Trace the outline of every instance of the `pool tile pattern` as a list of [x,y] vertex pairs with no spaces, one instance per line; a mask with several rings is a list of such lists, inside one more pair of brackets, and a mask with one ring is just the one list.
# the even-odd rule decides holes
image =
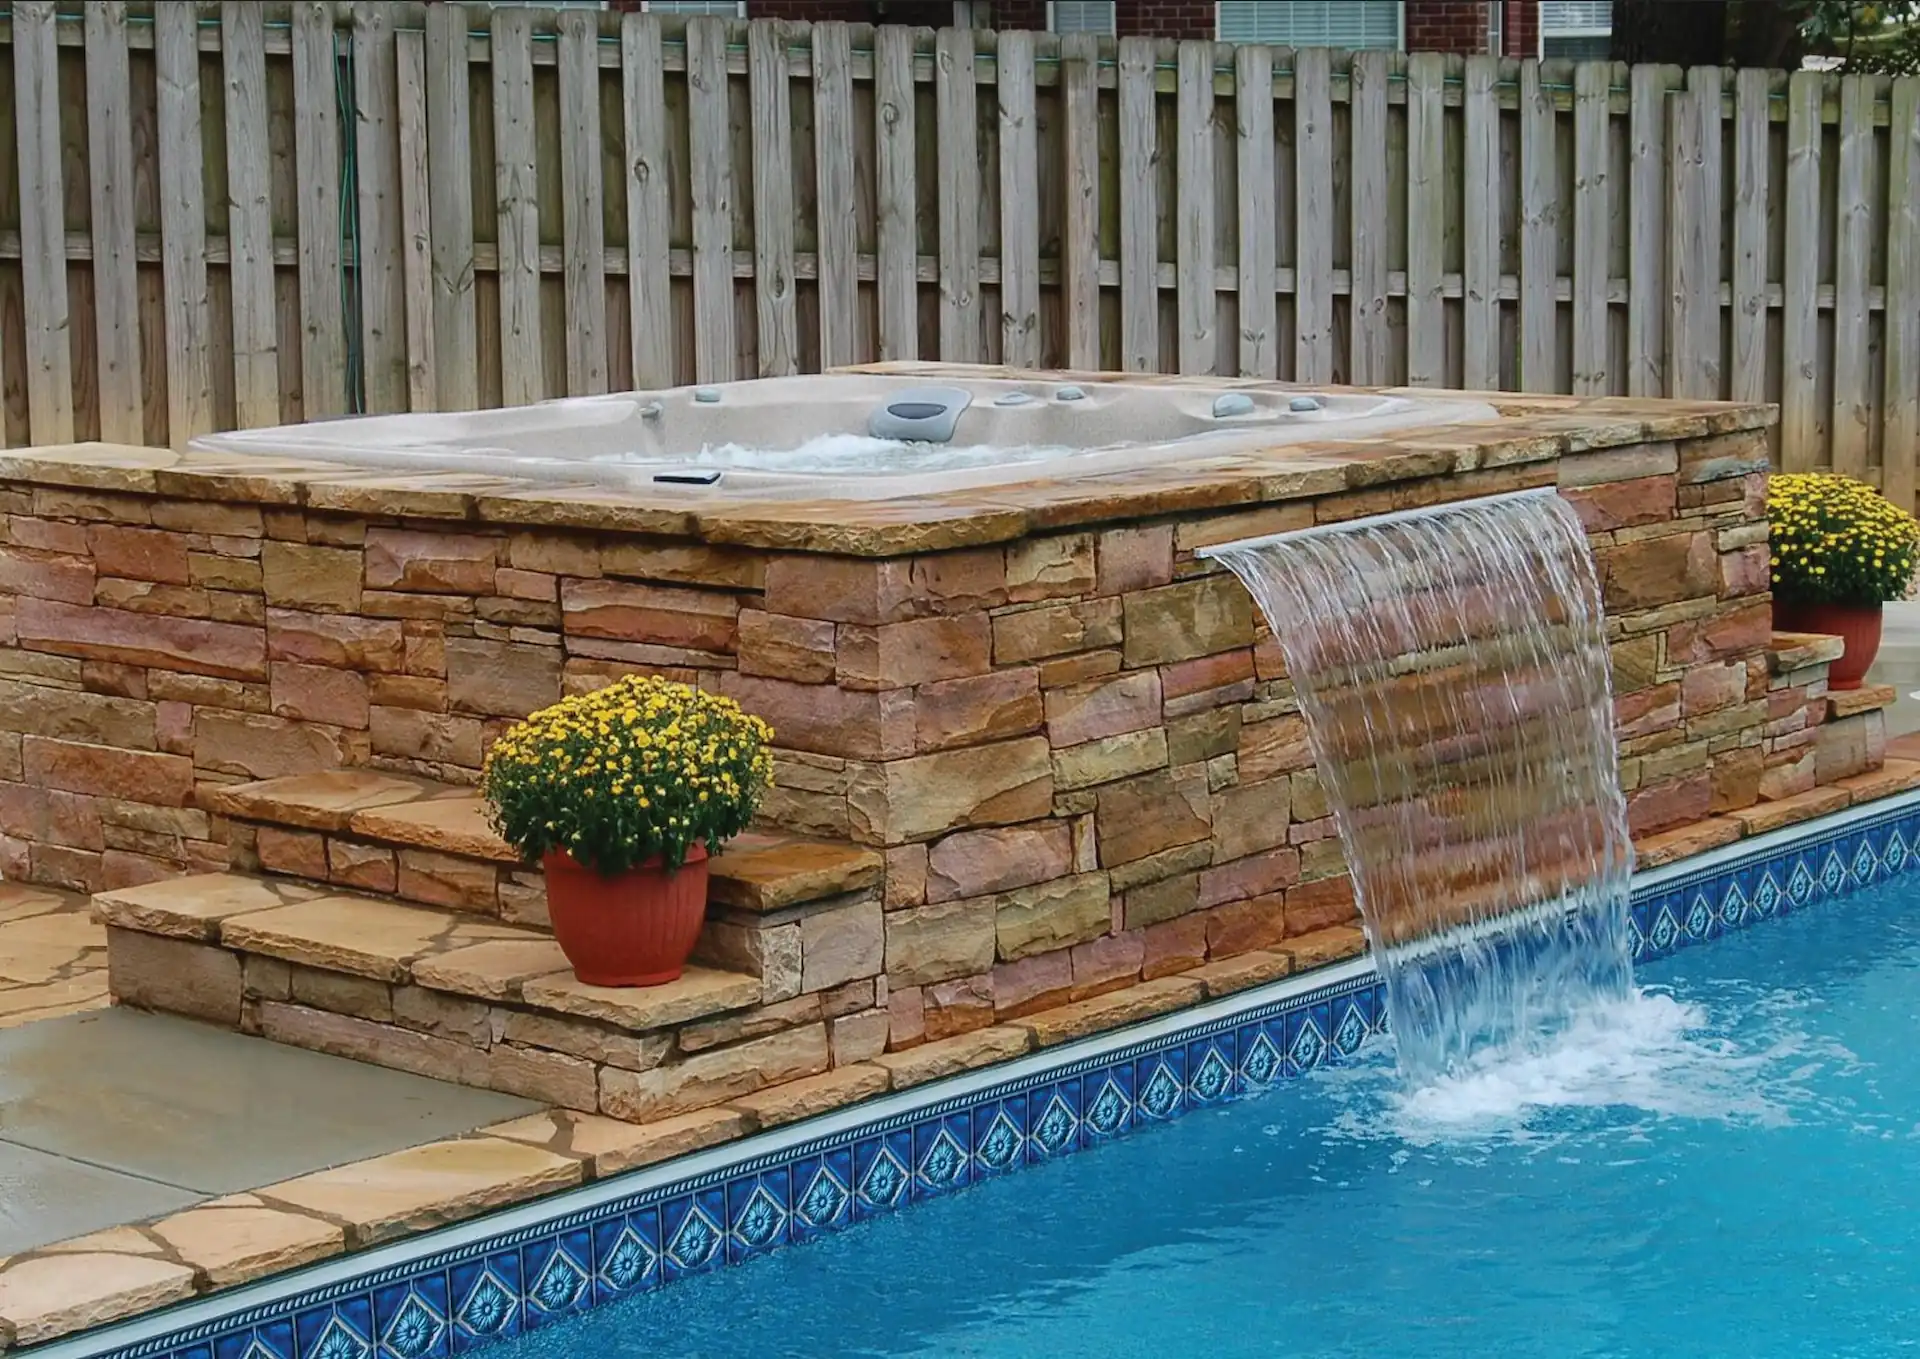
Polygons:
[[[1389,1030],[1383,992],[1375,975],[1364,973],[1118,1048],[1106,1050],[966,1093],[841,1128],[828,1135],[570,1213],[558,1202],[548,1221],[448,1248],[437,1255],[251,1306],[241,1294],[223,1317],[100,1353],[125,1359],[440,1359],[552,1323],[575,1313],[818,1237],[1027,1166],[1087,1149],[1346,1059]],[[1920,798],[1818,827],[1638,887],[1630,914],[1634,956],[1641,964],[1920,868]]]

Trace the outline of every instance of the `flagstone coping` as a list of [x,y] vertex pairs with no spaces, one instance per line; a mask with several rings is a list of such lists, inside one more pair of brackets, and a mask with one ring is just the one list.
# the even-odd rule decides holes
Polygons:
[[[0,457],[0,476],[42,484],[364,512],[403,503],[412,518],[645,533],[766,548],[880,557],[1012,541],[1037,530],[1119,518],[1142,518],[1197,504],[1218,507],[1264,504],[1324,493],[1327,477],[1352,488],[1421,473],[1380,466],[1383,441],[1332,439],[1123,468],[1062,482],[1043,474],[989,487],[878,500],[796,499],[754,501],[724,489],[677,488],[672,499],[588,485],[549,486],[518,478],[369,471],[290,456],[280,458],[85,442],[6,450]],[[1435,427],[1469,468],[1486,461],[1542,460],[1598,448],[1767,427],[1777,420],[1777,408],[1756,404],[1607,397],[1531,398],[1510,393],[1448,392],[1449,400],[1483,399],[1498,411],[1498,424]],[[1255,380],[1016,369],[987,365],[894,362],[836,370],[914,375],[1257,389],[1283,385]],[[1344,390],[1432,396],[1432,392],[1357,388]]]

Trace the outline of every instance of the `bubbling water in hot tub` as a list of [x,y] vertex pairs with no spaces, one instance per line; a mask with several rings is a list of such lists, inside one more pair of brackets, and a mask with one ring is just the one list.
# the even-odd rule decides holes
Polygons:
[[1372,441],[1398,431],[1499,418],[1491,407],[1469,400],[1358,393],[1306,393],[1272,384],[1208,387],[1138,381],[1076,383],[1001,379],[956,379],[935,385],[894,376],[835,374],[574,398],[503,410],[370,416],[202,436],[192,450],[226,457],[294,459],[402,474],[509,478],[561,487],[593,487],[650,494],[862,500],[924,495],[1043,479],[1060,480],[1271,452],[1316,439]]

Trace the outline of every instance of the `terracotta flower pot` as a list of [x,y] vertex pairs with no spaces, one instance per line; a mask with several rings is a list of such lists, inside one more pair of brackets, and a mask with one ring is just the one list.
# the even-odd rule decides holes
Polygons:
[[705,916],[708,888],[708,856],[704,847],[695,845],[679,870],[668,874],[657,858],[611,878],[587,869],[565,854],[549,853],[543,861],[551,922],[556,939],[581,983],[611,987],[639,987],[663,984],[678,979],[698,938]]
[[1878,604],[1865,605],[1784,602],[1776,599],[1774,603],[1774,625],[1776,630],[1837,636],[1844,640],[1844,654],[1830,665],[1828,687],[1833,690],[1851,690],[1860,688],[1880,646],[1882,632],[1882,606]]

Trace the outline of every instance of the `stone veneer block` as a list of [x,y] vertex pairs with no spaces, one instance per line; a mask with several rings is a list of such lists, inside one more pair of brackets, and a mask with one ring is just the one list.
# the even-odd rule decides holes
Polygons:
[[640,1123],[721,1103],[773,1086],[822,1073],[831,1064],[829,1042],[824,1023],[816,1023],[731,1046],[708,1051],[639,1074],[605,1066],[600,1072],[600,1112]]
[[820,994],[808,994],[750,1009],[730,1012],[688,1024],[673,1034],[673,1043],[681,1054],[689,1054],[820,1021],[826,1016]]
[[1367,943],[1362,929],[1358,924],[1331,927],[1285,940],[1285,950],[1292,958],[1296,972],[1361,956],[1367,952]]
[[1768,652],[1771,673],[1778,675],[1788,674],[1816,664],[1830,663],[1844,655],[1844,639],[1827,635],[1774,632]]
[[446,1225],[581,1182],[583,1175],[578,1161],[533,1146],[496,1137],[475,1138],[428,1144],[274,1185],[259,1196],[344,1224],[356,1249]]
[[633,1071],[651,1070],[662,1063],[675,1047],[675,1034],[671,1031],[635,1033],[590,1021],[524,1010],[495,1010],[491,1013],[492,1030],[497,1040],[574,1056],[593,1063],[610,1065]]
[[1045,737],[1033,737],[863,766],[848,796],[856,827],[870,842],[889,845],[929,839],[951,830],[1023,822],[1047,816],[1052,809],[1053,785],[1050,752]]
[[97,894],[93,898],[94,917],[106,926],[209,943],[219,939],[222,921],[241,915],[276,909],[319,895],[316,889],[223,873],[169,879]]
[[202,786],[197,795],[202,808],[222,815],[308,829],[337,832],[346,830],[357,812],[414,801],[426,795],[422,781],[364,770],[336,770],[225,786]]
[[1828,719],[1815,728],[1816,782],[1826,786],[1881,766],[1885,753],[1885,721],[1883,712],[1874,707],[1851,716]]
[[640,1031],[666,1028],[714,1014],[759,1004],[763,986],[758,978],[689,965],[681,977],[664,985],[640,988],[607,988],[587,985],[568,973],[523,982],[520,995],[527,1005]]
[[1293,971],[1293,961],[1289,955],[1279,952],[1256,951],[1208,963],[1186,975],[1204,985],[1208,998],[1218,998],[1291,975]]
[[1643,870],[1658,867],[1732,843],[1741,838],[1744,832],[1740,822],[1730,817],[1712,817],[1707,820],[1635,840],[1636,869]]
[[1762,802],[1752,807],[1733,811],[1729,815],[1740,824],[1747,835],[1756,835],[1847,808],[1851,799],[1845,789],[1833,787],[1816,787],[1805,792],[1777,800]]
[[540,942],[541,936],[525,930],[425,908],[350,896],[325,896],[291,906],[229,919],[222,928],[222,942],[230,949],[261,954],[325,970],[340,971],[393,983],[407,981],[414,960],[491,939]]
[[1889,758],[1879,770],[1871,771],[1842,780],[1836,785],[1848,793],[1854,806],[1920,787],[1920,762]]
[[241,962],[237,955],[218,947],[160,935],[109,929],[109,990],[119,1002],[132,1007],[195,1018],[230,1029],[240,1024],[242,992]]
[[885,864],[880,854],[864,847],[769,834],[749,832],[735,839],[709,861],[710,902],[746,910],[769,911],[862,890],[880,881]]

